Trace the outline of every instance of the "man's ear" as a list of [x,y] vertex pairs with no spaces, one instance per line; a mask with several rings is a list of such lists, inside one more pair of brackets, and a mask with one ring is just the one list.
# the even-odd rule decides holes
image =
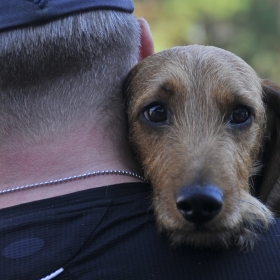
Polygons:
[[267,115],[267,132],[265,136],[267,139],[263,156],[262,161],[264,165],[264,169],[263,178],[259,189],[260,199],[280,218],[280,86],[272,82],[263,79],[262,83],[262,87],[264,95],[264,102],[266,107]]
[[138,20],[141,30],[141,44],[140,48],[139,61],[140,61],[153,54],[154,54],[154,44],[152,36],[148,22],[143,18],[139,18]]

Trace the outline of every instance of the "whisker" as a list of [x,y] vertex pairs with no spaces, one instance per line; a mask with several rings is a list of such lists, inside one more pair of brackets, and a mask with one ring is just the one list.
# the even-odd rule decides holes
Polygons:
[[246,203],[252,205],[261,211],[262,211],[262,209],[253,203],[245,200],[239,199],[238,200],[238,201]]

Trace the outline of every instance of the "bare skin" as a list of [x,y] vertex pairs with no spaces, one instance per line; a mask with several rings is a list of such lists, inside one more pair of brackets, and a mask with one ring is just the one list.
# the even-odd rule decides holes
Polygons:
[[[8,149],[0,146],[0,190],[46,181],[53,180],[100,170],[116,169],[130,171],[140,173],[139,169],[132,156],[124,136],[118,144],[114,138],[106,137],[108,133],[104,127],[96,126],[81,127],[81,124],[77,123],[68,131],[62,134],[46,138],[35,146],[33,145],[28,146],[17,138],[11,139],[10,147],[17,147],[12,149]],[[108,185],[129,182],[135,182],[140,180],[131,177],[115,175],[107,175],[109,176],[96,177],[85,179],[53,186],[48,186],[11,193],[0,196],[0,208],[8,207],[20,204],[66,194],[82,190]],[[142,31],[141,36],[140,61],[154,52],[152,36],[147,22],[143,19],[138,19]],[[116,147],[125,147],[120,152]]]

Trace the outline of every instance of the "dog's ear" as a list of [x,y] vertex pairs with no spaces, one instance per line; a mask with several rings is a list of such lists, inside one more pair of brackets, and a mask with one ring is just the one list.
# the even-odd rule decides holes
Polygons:
[[280,86],[272,82],[263,79],[262,83],[262,87],[264,94],[264,102],[266,107],[267,121],[267,125],[265,137],[265,144],[262,161],[263,167],[263,172],[261,181],[259,187],[258,185],[260,199],[278,216],[280,216]]

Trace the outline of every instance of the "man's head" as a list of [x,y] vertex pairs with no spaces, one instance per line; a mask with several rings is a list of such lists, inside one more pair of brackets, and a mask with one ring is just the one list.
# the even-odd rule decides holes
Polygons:
[[[73,1],[69,0],[43,1],[25,1],[19,5],[17,0],[0,4],[0,10],[8,15],[0,19],[0,62],[1,66],[0,77],[0,140],[2,144],[12,136],[17,135],[29,141],[39,140],[50,133],[56,133],[75,125],[92,122],[95,126],[99,125],[111,128],[123,121],[123,111],[120,90],[122,81],[132,66],[137,63],[140,54],[141,29],[137,21],[131,13],[133,9],[133,3],[127,0],[117,1]],[[18,5],[25,6],[27,15],[23,12],[25,8]]]

